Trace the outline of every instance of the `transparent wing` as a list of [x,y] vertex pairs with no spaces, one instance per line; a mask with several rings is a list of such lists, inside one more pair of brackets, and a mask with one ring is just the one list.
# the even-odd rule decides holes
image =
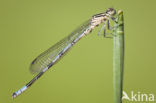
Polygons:
[[32,73],[36,73],[40,72],[49,65],[60,52],[70,43],[74,40],[86,30],[90,25],[90,20],[89,20],[84,23],[78,28],[69,35],[54,45],[47,50],[42,53],[36,58],[33,60],[30,66],[30,72]]

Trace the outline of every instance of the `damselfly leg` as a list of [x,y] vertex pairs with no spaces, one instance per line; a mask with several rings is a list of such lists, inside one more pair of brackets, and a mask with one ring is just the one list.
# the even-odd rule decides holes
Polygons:
[[[98,33],[98,36],[102,34],[101,33],[103,30],[103,34],[104,38],[112,38],[113,35],[112,32],[110,33],[106,32],[107,30],[112,31],[112,30],[115,28],[111,26],[110,23],[110,18],[113,22],[117,22],[115,21],[115,17],[111,17],[105,21],[104,22],[103,26],[101,28]],[[110,36],[109,37],[109,35],[110,35]]]

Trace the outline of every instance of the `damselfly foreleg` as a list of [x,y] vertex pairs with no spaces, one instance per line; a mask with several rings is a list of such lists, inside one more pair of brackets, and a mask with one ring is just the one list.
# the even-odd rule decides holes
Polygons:
[[[111,31],[116,27],[111,27],[110,23],[110,19],[115,22],[116,22],[115,18],[113,17],[111,17],[111,18],[107,20],[107,29]],[[104,31],[104,33],[103,34],[105,38],[113,38],[113,36],[114,36],[112,32],[111,33],[107,33],[106,30],[106,25],[104,29],[103,27]],[[112,36],[107,36],[107,35],[111,35]]]

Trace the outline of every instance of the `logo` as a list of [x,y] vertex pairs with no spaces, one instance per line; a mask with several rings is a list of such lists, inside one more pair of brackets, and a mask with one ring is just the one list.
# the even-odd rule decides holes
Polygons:
[[123,95],[122,99],[125,100],[129,101],[133,101],[146,102],[155,101],[155,97],[153,93],[150,93],[146,94],[148,93],[137,92],[131,91],[129,95],[124,91],[123,90]]

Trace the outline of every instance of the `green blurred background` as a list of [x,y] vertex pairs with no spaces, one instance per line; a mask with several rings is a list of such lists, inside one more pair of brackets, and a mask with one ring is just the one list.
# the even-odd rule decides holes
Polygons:
[[[59,63],[54,66],[27,91],[14,100],[11,97],[12,93],[22,87],[34,77],[29,72],[29,65],[32,60],[42,52],[70,33],[81,24],[95,14],[105,11],[107,8],[112,7],[118,10],[120,9],[124,11],[125,25],[125,62],[124,85],[124,89],[129,95],[131,91],[145,93],[151,93],[156,95],[156,35],[155,26],[156,12],[155,14],[156,6],[156,0],[63,0],[0,0],[0,83],[0,103],[77,103],[113,103],[112,65],[112,48],[113,46],[112,39],[103,38],[102,36],[98,37],[97,33],[100,28],[98,28],[89,35],[80,40]],[[56,72],[53,72],[52,69],[56,69]],[[123,102],[127,103],[127,101]]]

